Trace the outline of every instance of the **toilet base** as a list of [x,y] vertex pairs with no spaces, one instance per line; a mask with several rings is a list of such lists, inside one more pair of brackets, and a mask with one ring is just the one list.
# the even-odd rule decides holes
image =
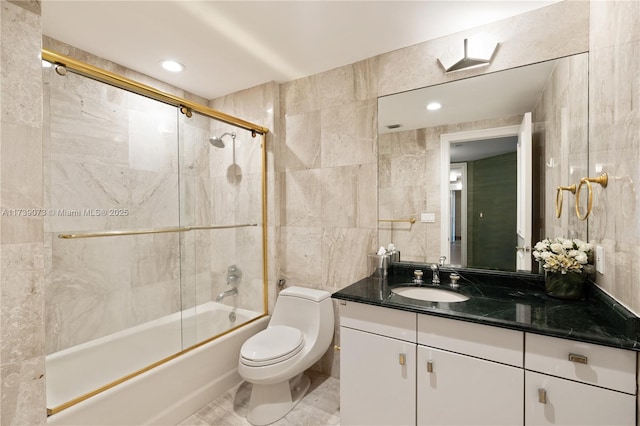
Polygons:
[[247,416],[247,420],[253,425],[258,426],[263,426],[275,422],[283,417],[296,406],[299,401],[303,398],[310,386],[310,380],[305,374],[301,374],[288,381],[267,385],[253,384]]

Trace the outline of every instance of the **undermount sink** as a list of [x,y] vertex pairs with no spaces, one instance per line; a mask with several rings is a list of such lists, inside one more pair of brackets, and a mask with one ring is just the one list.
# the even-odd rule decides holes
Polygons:
[[469,297],[459,293],[451,291],[429,287],[403,286],[391,289],[392,292],[398,295],[408,298],[434,302],[460,302],[469,300]]

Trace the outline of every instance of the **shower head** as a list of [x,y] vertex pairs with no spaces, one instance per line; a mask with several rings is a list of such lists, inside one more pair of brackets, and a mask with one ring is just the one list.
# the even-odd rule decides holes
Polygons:
[[223,137],[228,135],[231,136],[232,140],[235,140],[236,134],[235,132],[226,132],[224,133],[218,137],[217,136],[213,136],[209,138],[209,143],[214,146],[218,148],[224,148],[225,146],[223,139]]

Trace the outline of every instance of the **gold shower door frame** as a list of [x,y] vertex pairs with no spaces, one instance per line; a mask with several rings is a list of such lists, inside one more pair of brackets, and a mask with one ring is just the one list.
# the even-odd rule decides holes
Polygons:
[[[268,312],[268,288],[267,241],[267,201],[266,164],[266,148],[268,128],[263,127],[185,99],[175,96],[127,78],[46,49],[42,49],[41,55],[42,59],[51,63],[58,74],[63,75],[68,71],[160,102],[174,106],[179,109],[181,113],[189,117],[195,112],[221,122],[236,126],[250,131],[253,137],[261,135],[262,174],[261,178],[262,208],[263,304],[263,313],[254,319],[209,338],[140,369],[119,379],[53,408],[47,408],[47,415],[50,416],[77,404],[189,352],[233,331],[266,316]],[[219,227],[184,227],[164,229],[136,231],[132,234],[145,233],[183,232],[201,228],[215,229]],[[131,233],[120,233],[116,232],[111,235],[126,235]],[[243,224],[242,226],[256,226],[256,224]],[[95,236],[109,236],[107,235],[91,235]],[[65,235],[61,238],[70,238]]]

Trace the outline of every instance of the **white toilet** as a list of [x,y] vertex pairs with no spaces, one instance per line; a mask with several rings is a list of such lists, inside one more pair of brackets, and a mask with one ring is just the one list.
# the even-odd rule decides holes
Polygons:
[[272,423],[286,415],[300,400],[307,392],[310,382],[303,372],[317,362],[328,349],[332,339],[334,328],[334,314],[330,293],[320,290],[298,287],[290,287],[280,292],[271,318],[267,328],[247,340],[241,348],[238,371],[242,378],[253,385],[247,420],[254,425],[264,425]]

